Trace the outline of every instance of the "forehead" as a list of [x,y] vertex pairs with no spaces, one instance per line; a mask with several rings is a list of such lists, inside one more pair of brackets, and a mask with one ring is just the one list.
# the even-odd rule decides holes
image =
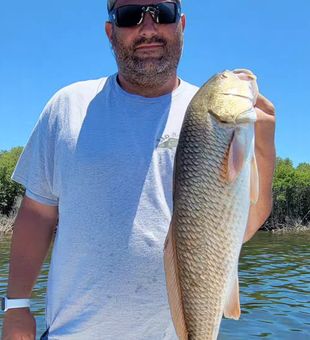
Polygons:
[[[167,2],[167,0],[166,1],[164,0],[117,0],[116,5],[115,3],[115,8],[125,5],[137,4],[142,5],[157,4],[163,2]],[[168,1],[173,2],[175,2],[176,1],[170,0]]]

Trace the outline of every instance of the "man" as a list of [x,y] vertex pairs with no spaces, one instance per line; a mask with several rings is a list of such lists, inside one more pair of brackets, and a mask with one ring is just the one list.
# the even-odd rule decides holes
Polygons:
[[[176,144],[186,107],[198,88],[177,78],[177,67],[182,50],[185,16],[181,14],[180,3],[155,0],[149,5],[150,0],[108,0],[109,20],[106,24],[106,32],[114,51],[119,73],[108,78],[76,83],[61,90],[52,98],[43,111],[13,175],[13,179],[25,185],[27,191],[15,223],[11,254],[8,293],[9,299],[28,299],[48,250],[58,219],[58,228],[54,244],[48,282],[45,338],[56,340],[69,339],[146,339],[150,340],[176,339],[167,301],[163,263],[163,245],[171,217],[172,201],[172,173]],[[257,100],[256,153],[260,178],[260,194],[258,203],[251,209],[245,241],[251,238],[267,217],[271,208],[271,185],[274,166],[274,108],[268,100],[261,96]],[[5,316],[3,339],[34,339],[36,331],[35,321],[28,307],[8,309]]]

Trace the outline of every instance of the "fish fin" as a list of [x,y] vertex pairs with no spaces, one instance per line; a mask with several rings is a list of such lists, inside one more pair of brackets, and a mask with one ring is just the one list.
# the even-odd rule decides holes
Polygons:
[[254,154],[251,161],[251,167],[250,186],[250,201],[252,205],[255,205],[257,203],[259,195],[259,179],[257,163],[256,159],[255,154]]
[[230,144],[228,155],[228,160],[226,178],[227,182],[229,183],[233,183],[240,173],[244,163],[246,151],[246,145],[243,139],[242,129],[236,128],[233,135],[232,140]]
[[173,222],[171,222],[167,236],[165,241],[164,250],[164,265],[166,276],[166,281],[170,310],[175,329],[178,336],[180,340],[188,340],[188,333],[186,327],[184,316],[183,306],[182,301],[181,290],[178,277],[175,244],[172,231],[173,231]]
[[238,320],[240,317],[241,311],[240,307],[239,288],[238,273],[236,270],[236,273],[233,278],[230,289],[227,296],[224,309],[224,315],[226,318]]

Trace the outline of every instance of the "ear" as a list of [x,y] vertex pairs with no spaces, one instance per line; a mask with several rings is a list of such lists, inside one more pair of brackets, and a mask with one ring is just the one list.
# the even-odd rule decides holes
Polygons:
[[182,29],[184,32],[186,24],[186,19],[185,14],[182,14],[181,17]]
[[105,31],[108,38],[111,44],[112,42],[112,23],[107,21],[105,24]]

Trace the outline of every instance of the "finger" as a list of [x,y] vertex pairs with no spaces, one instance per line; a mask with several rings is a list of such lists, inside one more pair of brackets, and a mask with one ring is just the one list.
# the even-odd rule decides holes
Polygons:
[[261,94],[259,94],[257,98],[257,100],[255,106],[263,111],[267,114],[271,115],[275,115],[275,108],[273,104],[265,97]]

